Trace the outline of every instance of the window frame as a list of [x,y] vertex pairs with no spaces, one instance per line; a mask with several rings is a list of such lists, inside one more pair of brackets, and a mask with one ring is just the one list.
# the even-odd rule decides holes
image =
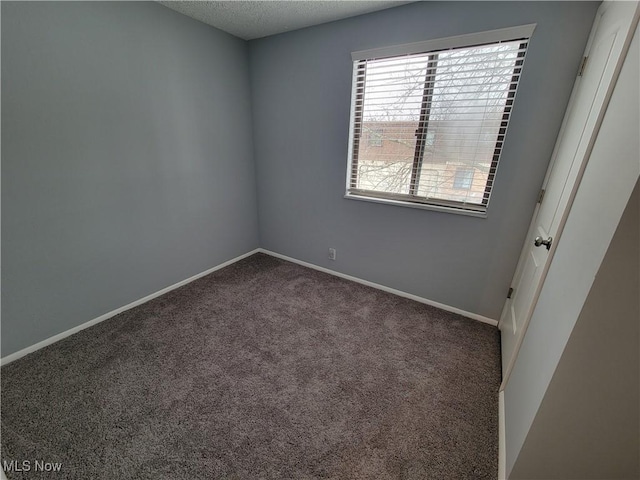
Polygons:
[[[436,69],[438,52],[454,49],[506,42],[522,41],[527,47],[537,24],[529,24],[520,26],[399,45],[352,52],[353,67],[351,108],[350,113],[348,154],[345,198],[399,206],[426,209],[486,218],[493,185],[502,148],[507,132],[507,123],[513,106],[518,80],[524,61],[525,52],[519,52],[514,67],[514,74],[505,103],[503,118],[500,126],[485,188],[482,204],[469,203],[438,199],[411,198],[417,189],[424,149],[427,144],[429,113],[430,105],[424,105],[424,101],[430,97],[428,89],[433,87]],[[432,78],[428,72],[424,84],[423,103],[416,133],[417,137],[408,195],[357,189],[357,175],[352,174],[358,163],[358,149],[354,149],[354,139],[362,137],[362,122],[358,123],[354,119],[362,112],[364,96],[364,85],[357,87],[357,81],[366,65],[360,61],[379,59],[420,53],[429,54],[427,72],[431,71]],[[360,131],[356,131],[358,125]]]

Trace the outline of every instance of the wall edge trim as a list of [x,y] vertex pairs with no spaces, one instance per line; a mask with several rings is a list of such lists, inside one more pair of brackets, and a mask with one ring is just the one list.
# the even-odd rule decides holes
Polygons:
[[405,298],[407,298],[425,304],[478,321],[497,327],[498,321],[494,319],[470,312],[422,297],[399,290],[356,277],[300,260],[281,254],[266,249],[260,248],[259,252],[326,273],[380,290]]
[[498,429],[499,433],[498,458],[498,480],[506,480],[506,437],[505,414],[504,394],[504,390],[500,390],[498,401],[499,405],[498,412],[499,410]]
[[27,355],[59,341],[76,333],[106,320],[158,297],[173,290],[185,285],[261,251],[261,249],[255,249],[220,264],[148,295],[123,306],[108,312],[93,319],[36,343],[4,357],[0,358],[0,366],[6,365]]

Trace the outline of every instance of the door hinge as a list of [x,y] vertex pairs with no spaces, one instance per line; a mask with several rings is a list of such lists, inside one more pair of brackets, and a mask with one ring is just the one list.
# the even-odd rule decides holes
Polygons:
[[585,70],[588,59],[588,56],[584,56],[582,60],[578,75],[579,77],[583,76],[584,70]]
[[545,189],[541,189],[537,202],[538,203],[540,204],[543,201],[546,190]]
[[508,291],[507,299],[513,298],[512,297],[512,293],[513,295],[514,290],[511,286]]

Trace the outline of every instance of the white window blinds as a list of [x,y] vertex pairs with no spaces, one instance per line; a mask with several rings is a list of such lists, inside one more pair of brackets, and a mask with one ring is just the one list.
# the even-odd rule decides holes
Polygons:
[[528,43],[534,25],[403,46],[408,53],[398,54],[402,46],[355,53],[347,195],[418,204],[423,204],[482,213],[486,212],[505,138]]

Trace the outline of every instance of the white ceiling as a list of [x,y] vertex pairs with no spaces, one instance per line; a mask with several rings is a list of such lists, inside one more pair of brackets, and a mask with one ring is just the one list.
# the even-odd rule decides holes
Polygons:
[[162,5],[243,39],[250,40],[328,22],[411,3],[411,1],[342,1],[338,0],[328,1],[274,1],[268,0],[256,1],[188,1],[159,1]]

